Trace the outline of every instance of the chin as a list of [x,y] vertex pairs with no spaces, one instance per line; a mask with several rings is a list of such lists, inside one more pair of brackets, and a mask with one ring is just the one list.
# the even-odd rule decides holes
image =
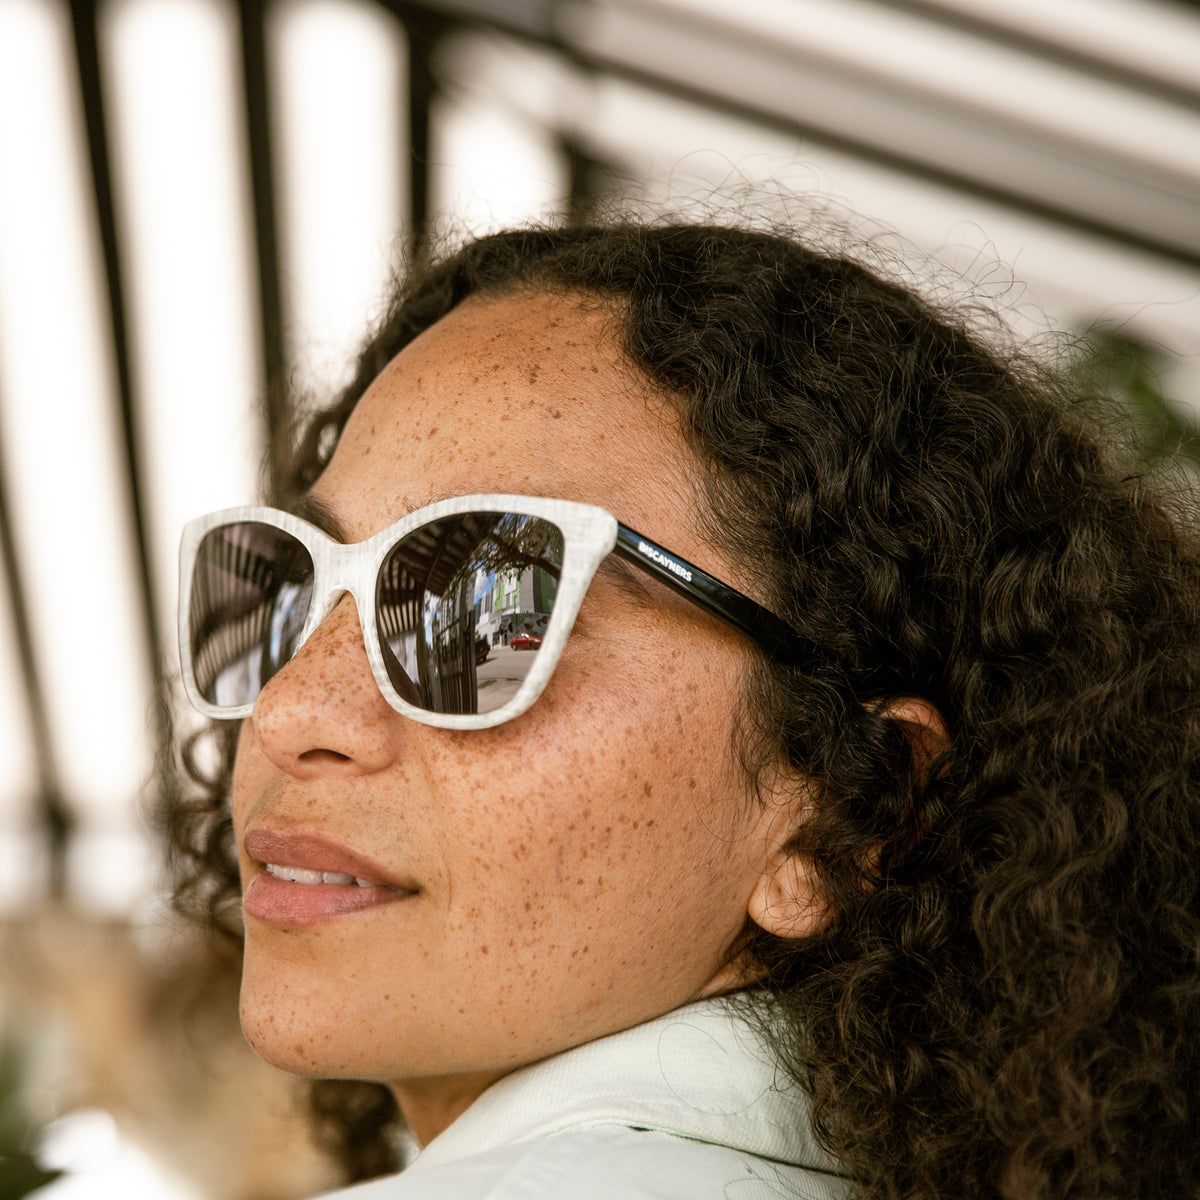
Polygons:
[[260,1058],[272,1066],[294,1075],[307,1076],[327,1075],[323,1063],[317,1062],[314,1050],[315,1040],[308,1031],[280,1021],[274,1013],[255,1004],[248,1004],[243,996],[240,1014],[242,1031],[249,1045]]
[[297,1076],[334,1078],[354,1075],[352,1047],[341,1044],[341,1039],[352,1025],[334,998],[321,997],[302,987],[283,982],[275,971],[263,978],[248,958],[244,969],[240,1000],[240,1021],[244,1036],[256,1054],[270,1065]]

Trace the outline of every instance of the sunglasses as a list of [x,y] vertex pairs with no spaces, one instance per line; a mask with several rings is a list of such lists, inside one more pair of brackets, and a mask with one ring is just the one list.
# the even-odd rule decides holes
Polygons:
[[512,719],[530,708],[550,679],[591,581],[605,557],[614,553],[750,638],[769,654],[782,654],[796,636],[779,618],[739,592],[627,527],[603,509],[570,501],[505,495],[476,495],[443,500],[417,510],[365,541],[344,545],[299,516],[266,507],[240,507],[189,521],[182,534],[179,629],[183,680],[191,703],[208,718],[240,718],[250,714],[259,691],[290,660],[346,592],[356,603],[370,667],[382,695],[395,710],[424,724],[451,729],[483,729]]

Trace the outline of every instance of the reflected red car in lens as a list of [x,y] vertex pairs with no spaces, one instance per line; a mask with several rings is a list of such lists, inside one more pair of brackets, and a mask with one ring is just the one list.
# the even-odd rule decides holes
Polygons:
[[540,646],[542,642],[541,636],[526,632],[521,632],[512,636],[510,643],[510,647],[514,650],[537,650]]

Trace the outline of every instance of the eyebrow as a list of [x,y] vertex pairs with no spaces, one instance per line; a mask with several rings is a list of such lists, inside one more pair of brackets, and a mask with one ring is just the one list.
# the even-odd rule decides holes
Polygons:
[[[346,544],[351,542],[347,528],[332,507],[311,493],[303,493],[288,509],[292,514],[308,521],[336,541]],[[403,507],[405,516],[439,501],[456,497],[457,493],[447,492],[435,492],[420,504],[405,500]]]
[[334,511],[326,503],[309,493],[305,493],[290,507],[293,514],[308,521],[337,541],[344,543],[349,541],[345,527]]
[[[599,564],[594,578],[605,578],[616,588],[638,602],[644,604],[653,604],[656,599],[645,576],[613,553],[609,553]],[[665,587],[662,590],[666,597],[673,594]]]

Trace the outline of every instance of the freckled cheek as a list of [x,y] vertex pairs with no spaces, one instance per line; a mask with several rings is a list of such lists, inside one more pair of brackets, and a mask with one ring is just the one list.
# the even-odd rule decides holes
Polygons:
[[470,870],[495,893],[519,894],[517,917],[528,920],[539,907],[602,896],[611,888],[636,886],[660,876],[664,867],[699,854],[707,858],[731,826],[736,785],[730,763],[731,719],[737,675],[727,668],[709,674],[709,664],[682,656],[676,671],[648,681],[644,654],[598,665],[592,655],[568,656],[536,705],[520,719],[491,731],[437,737],[429,768],[442,785],[439,801],[446,828],[456,832],[444,845],[458,865],[455,874]]
[[704,785],[681,764],[663,777],[639,769],[642,757],[665,753],[628,736],[607,736],[605,751],[592,762],[587,754],[566,753],[535,769],[526,762],[507,767],[495,762],[490,772],[462,779],[476,803],[451,823],[459,833],[449,850],[456,862],[455,875],[469,877],[471,890],[490,894],[492,907],[487,919],[529,926],[557,908],[585,908],[606,902],[606,897],[652,886],[668,866],[697,855],[707,857],[716,840],[711,833],[709,805],[703,802]]
[[259,751],[249,719],[242,721],[230,787],[231,812],[235,833],[240,841],[241,832],[246,825],[254,798],[264,795],[271,772],[270,762]]

